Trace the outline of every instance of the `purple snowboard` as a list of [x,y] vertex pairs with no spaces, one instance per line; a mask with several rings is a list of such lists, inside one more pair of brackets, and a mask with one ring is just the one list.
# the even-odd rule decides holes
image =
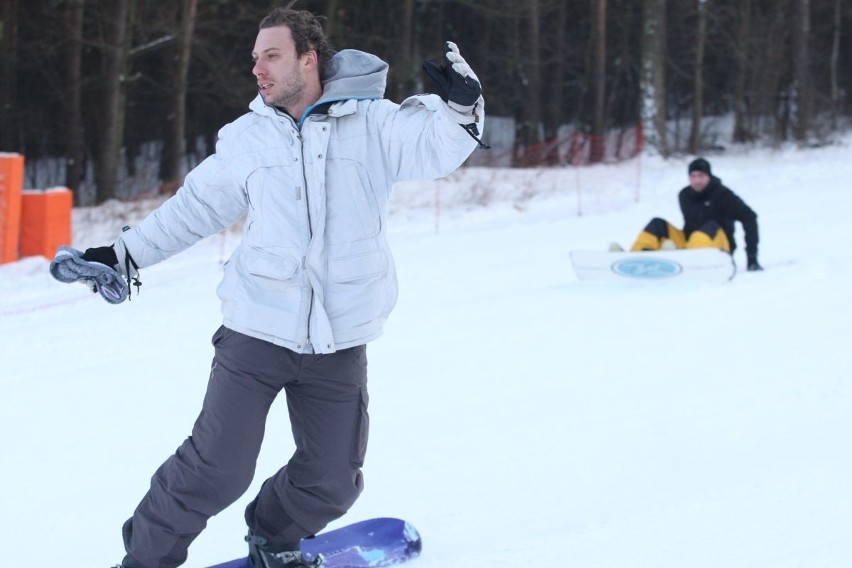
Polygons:
[[[414,527],[403,520],[391,518],[375,518],[356,523],[318,535],[314,538],[302,540],[301,552],[324,555],[325,561],[322,568],[378,568],[397,564],[418,556],[421,550],[422,541],[420,535]],[[252,568],[248,558],[242,558],[209,567],[212,568]]]

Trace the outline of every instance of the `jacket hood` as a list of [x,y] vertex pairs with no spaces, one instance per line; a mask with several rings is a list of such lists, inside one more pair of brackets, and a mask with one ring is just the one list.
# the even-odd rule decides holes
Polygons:
[[347,49],[336,53],[325,67],[322,79],[323,87],[323,93],[316,105],[334,101],[353,99],[374,99],[383,98],[385,93],[388,69],[388,64],[376,56],[359,50]]

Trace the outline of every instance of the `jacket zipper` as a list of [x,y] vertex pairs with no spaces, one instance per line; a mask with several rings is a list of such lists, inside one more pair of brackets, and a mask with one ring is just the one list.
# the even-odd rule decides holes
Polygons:
[[[312,222],[310,210],[310,201],[305,168],[304,142],[300,128],[297,133],[297,138],[300,146],[302,177],[305,196],[304,205],[307,217],[308,225],[309,240],[307,248],[309,251],[312,241],[313,235]],[[310,293],[306,327],[305,347],[311,344],[311,335],[310,330],[313,307],[314,293],[312,283],[308,274],[308,281],[310,289]],[[305,255],[302,259],[302,268],[307,274],[307,250]]]

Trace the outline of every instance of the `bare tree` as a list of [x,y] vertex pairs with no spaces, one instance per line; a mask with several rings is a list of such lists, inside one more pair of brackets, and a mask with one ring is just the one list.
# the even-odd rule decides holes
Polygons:
[[166,126],[166,132],[163,142],[163,152],[160,171],[160,178],[166,183],[180,180],[186,172],[182,166],[182,160],[185,154],[186,143],[186,101],[188,86],[188,77],[197,7],[197,0],[181,0],[181,14],[177,36],[175,60],[172,69],[173,78],[170,101],[170,110],[167,115]]
[[761,10],[758,1],[752,0],[752,12],[747,12],[750,26],[743,34],[752,38],[747,44],[747,50],[742,56],[746,76],[742,79],[744,93],[743,122],[748,129],[749,139],[753,139],[762,134],[771,136],[774,140],[779,141],[785,139],[786,127],[784,116],[786,105],[785,84],[784,77],[788,74],[789,46],[789,39],[787,7],[788,0],[781,0],[777,10],[771,11]]
[[793,133],[794,139],[801,142],[807,138],[810,129],[811,109],[810,48],[810,0],[797,0],[795,4],[796,12],[796,18],[793,31],[793,71],[794,75],[793,96],[793,110],[794,114]]
[[18,129],[16,123],[18,56],[18,0],[4,0],[2,10],[0,14],[0,151],[14,151],[18,148],[17,137]]
[[326,22],[324,28],[327,35],[332,41],[336,40],[339,24],[338,10],[339,8],[339,0],[327,0],[326,9]]
[[129,24],[132,5],[136,0],[115,0],[106,4],[110,8],[105,10],[107,31],[106,42],[104,46],[104,64],[105,70],[102,108],[103,118],[98,134],[99,144],[96,166],[97,201],[99,203],[116,197],[121,150],[123,141],[127,70],[129,46]]
[[526,115],[524,121],[525,127],[524,143],[529,144],[535,144],[541,142],[542,103],[541,88],[541,64],[540,60],[541,48],[541,29],[540,6],[539,0],[527,0],[527,28],[526,33],[527,43],[522,55],[523,61],[522,68],[526,68],[526,77],[529,95],[525,104]]
[[747,106],[746,89],[749,76],[749,64],[751,52],[752,16],[752,0],[741,0],[738,9],[738,24],[735,47],[736,73],[734,91],[734,119],[733,142],[747,142],[752,140],[754,135]]
[[568,39],[565,29],[568,16],[568,2],[558,1],[552,6],[551,17],[547,19],[550,26],[550,32],[546,43],[552,48],[552,58],[549,62],[549,78],[547,82],[548,88],[542,93],[546,96],[545,109],[545,139],[556,139],[558,129],[563,120],[564,81],[568,48]]
[[665,158],[669,155],[666,114],[666,92],[665,73],[666,51],[666,0],[645,0],[643,4],[643,28],[641,70],[641,111],[643,126],[647,142]]
[[840,42],[842,23],[841,0],[834,0],[834,9],[832,31],[832,42],[829,73],[830,81],[831,116],[833,128],[837,129],[837,122],[840,99],[840,90],[838,76],[838,67],[840,48]]
[[66,173],[65,186],[74,191],[75,201],[80,202],[77,190],[85,175],[84,164],[85,150],[84,146],[82,104],[82,72],[83,24],[85,0],[69,0],[64,4],[66,36],[68,44],[65,53],[65,70],[66,96],[62,98],[65,107],[64,112],[67,128],[64,137],[66,144]]
[[606,24],[607,0],[595,0],[596,10],[594,20],[595,24],[594,45],[594,63],[592,73],[594,88],[594,92],[592,131],[592,139],[590,161],[597,162],[603,159],[604,149],[603,138],[606,127],[606,66],[607,59],[606,46]]
[[403,10],[403,16],[400,25],[400,33],[398,49],[398,64],[400,67],[397,77],[398,81],[397,85],[396,94],[397,99],[404,97],[411,93],[413,86],[413,79],[414,69],[412,53],[413,48],[414,18],[414,0],[403,0],[402,4]]
[[707,5],[709,0],[696,0],[698,23],[696,32],[695,45],[693,87],[693,116],[689,144],[689,151],[694,154],[699,154],[701,147],[701,142],[704,94],[704,56],[706,40]]

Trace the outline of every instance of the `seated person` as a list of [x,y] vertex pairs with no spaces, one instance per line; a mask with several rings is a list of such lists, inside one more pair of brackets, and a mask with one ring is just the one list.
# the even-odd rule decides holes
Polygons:
[[705,158],[697,158],[688,165],[689,185],[679,192],[679,203],[684,219],[683,229],[678,229],[662,218],[653,218],[640,234],[632,246],[630,251],[658,250],[662,248],[718,248],[732,254],[736,248],[734,237],[734,225],[736,220],[742,224],[745,234],[745,242],[748,271],[763,270],[757,260],[758,244],[758,234],[757,215],[744,201],[722,183],[718,177],[712,175],[710,164]]

